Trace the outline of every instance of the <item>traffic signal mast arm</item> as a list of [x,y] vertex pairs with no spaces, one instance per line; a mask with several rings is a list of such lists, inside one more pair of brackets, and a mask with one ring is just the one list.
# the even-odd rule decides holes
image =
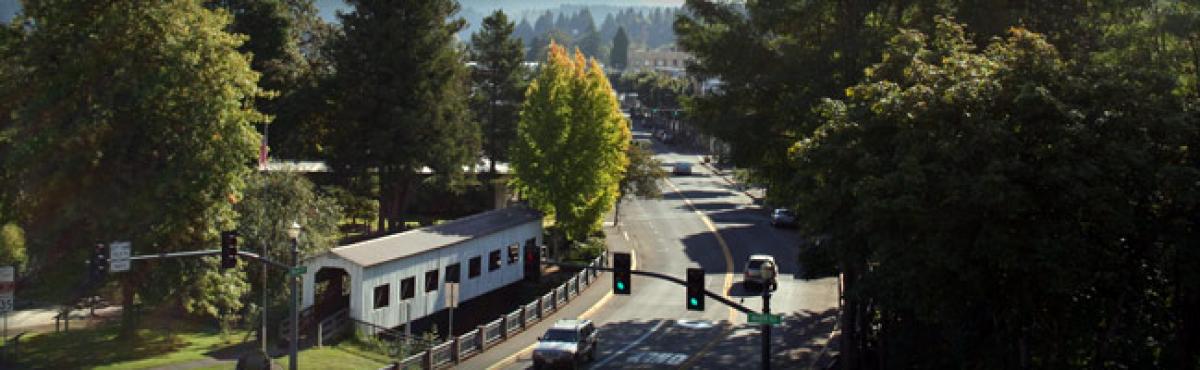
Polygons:
[[[705,296],[712,298],[738,310],[746,314],[759,313],[738,303],[705,289],[704,292]],[[646,276],[669,281],[682,286],[687,287],[686,281],[676,277],[656,272],[635,270],[630,270],[631,274]],[[544,261],[543,264],[565,267],[571,267],[583,269],[588,269],[611,272],[616,271],[612,268],[608,267],[597,267],[573,263]]]
[[[165,253],[131,256],[129,260],[147,260],[169,258],[190,257],[197,256],[220,255],[222,250],[216,249],[214,250],[207,250]],[[244,251],[238,251],[238,255],[247,257],[262,261],[277,267],[290,270],[290,266],[270,259],[264,258],[258,254]]]

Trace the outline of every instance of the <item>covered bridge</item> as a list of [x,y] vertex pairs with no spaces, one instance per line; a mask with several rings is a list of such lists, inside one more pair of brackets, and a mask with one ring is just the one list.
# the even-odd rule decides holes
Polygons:
[[306,261],[307,271],[303,277],[302,308],[310,308],[320,318],[347,308],[349,318],[389,328],[436,313],[445,308],[444,282],[459,282],[459,301],[463,302],[518,281],[525,276],[523,255],[542,244],[542,213],[524,206],[515,206],[482,213],[436,225],[338,247]]

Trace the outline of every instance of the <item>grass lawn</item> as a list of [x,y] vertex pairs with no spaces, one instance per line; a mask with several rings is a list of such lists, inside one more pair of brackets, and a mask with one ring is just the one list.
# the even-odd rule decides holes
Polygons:
[[117,338],[119,327],[115,324],[104,324],[93,328],[73,330],[69,332],[36,334],[23,339],[20,345],[21,367],[54,369],[75,368],[121,369],[139,369],[208,358],[206,353],[228,346],[222,340],[216,329],[208,330],[177,324],[175,337],[172,341],[161,328],[139,329],[139,338],[127,340]]
[[[298,353],[300,369],[366,369],[373,370],[382,368],[390,363],[385,357],[368,353],[358,350],[352,346],[339,344],[338,346],[318,348],[311,348]],[[284,368],[288,368],[289,360],[286,355],[273,360]]]
[[[173,342],[169,340],[161,327],[153,327],[140,330],[140,337],[135,340],[118,340],[117,336],[119,328],[116,324],[107,324],[93,328],[73,330],[65,333],[50,333],[30,335],[22,339],[20,368],[49,369],[93,368],[98,369],[142,369],[207,359],[215,352],[233,346],[224,342],[217,330],[192,327],[178,328]],[[299,352],[300,369],[378,369],[390,363],[388,357],[363,349],[348,340],[336,346],[309,349]],[[229,362],[200,368],[205,369],[234,369],[234,363]],[[288,362],[287,355],[274,359],[286,369]],[[241,334],[235,332],[230,339],[240,339]]]

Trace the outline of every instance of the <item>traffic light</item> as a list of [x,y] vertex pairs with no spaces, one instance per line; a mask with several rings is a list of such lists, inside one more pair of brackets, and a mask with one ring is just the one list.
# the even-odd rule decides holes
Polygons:
[[108,246],[103,243],[96,243],[89,260],[89,275],[92,281],[102,281],[108,268]]
[[686,306],[688,310],[699,311],[704,311],[704,306],[705,291],[704,282],[704,270],[700,268],[687,268],[687,297]]
[[220,240],[221,246],[221,252],[220,269],[236,268],[237,264],[237,242],[238,233],[235,231],[225,231],[221,233]]
[[528,243],[525,247],[525,253],[524,274],[526,279],[535,282],[540,279],[541,272],[541,268],[540,264],[541,260],[540,251],[540,247]]
[[613,254],[613,264],[614,268],[613,279],[613,289],[615,294],[629,295],[631,290],[631,261],[630,254],[617,252]]

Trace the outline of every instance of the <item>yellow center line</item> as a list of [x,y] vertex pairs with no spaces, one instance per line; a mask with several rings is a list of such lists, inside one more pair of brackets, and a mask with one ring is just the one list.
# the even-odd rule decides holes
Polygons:
[[[714,235],[722,251],[726,264],[726,272],[721,295],[727,294],[733,282],[733,261],[729,246],[707,215],[697,209],[691,201],[683,195],[679,188],[669,180],[664,181],[679,195],[693,212],[697,214],[712,235]],[[728,310],[729,325],[717,336],[710,340],[686,361],[676,368],[681,369],[688,369],[705,353],[709,351],[712,347],[726,335],[733,326],[735,322],[737,311],[731,307]]]

